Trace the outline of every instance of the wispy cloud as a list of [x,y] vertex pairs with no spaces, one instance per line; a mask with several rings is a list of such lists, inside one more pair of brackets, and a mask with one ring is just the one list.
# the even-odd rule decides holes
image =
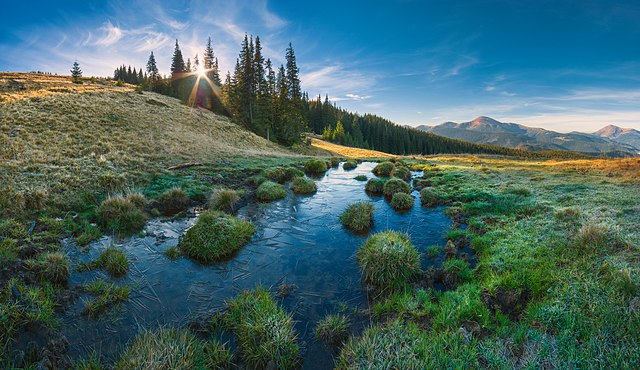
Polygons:
[[94,42],[96,45],[105,46],[109,46],[114,44],[118,42],[123,36],[123,31],[119,27],[115,26],[109,21],[108,21],[99,29],[103,32],[103,36]]
[[376,78],[371,74],[362,73],[356,70],[349,69],[340,64],[334,64],[301,74],[300,78],[304,89],[310,92],[311,95],[331,93],[337,96],[344,95],[343,100],[362,100],[371,97],[365,92],[376,84]]

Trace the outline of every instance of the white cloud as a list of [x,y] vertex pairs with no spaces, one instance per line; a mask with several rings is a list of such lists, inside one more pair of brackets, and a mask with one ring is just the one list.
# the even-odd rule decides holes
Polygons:
[[122,38],[124,34],[122,30],[118,27],[114,26],[109,20],[99,29],[104,33],[102,37],[94,42],[94,44],[102,46],[109,46],[114,44],[118,42]]
[[338,97],[342,95],[342,100],[363,100],[372,97],[365,93],[375,85],[376,80],[371,74],[364,74],[358,71],[348,69],[339,64],[334,64],[314,70],[310,72],[302,73],[300,77],[303,89],[309,92],[312,97],[318,94],[323,95],[327,93],[331,93]]

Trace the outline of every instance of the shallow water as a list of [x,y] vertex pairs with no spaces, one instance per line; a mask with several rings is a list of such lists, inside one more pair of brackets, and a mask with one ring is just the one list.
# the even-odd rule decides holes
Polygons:
[[[238,213],[239,217],[252,220],[257,229],[251,242],[229,261],[205,266],[184,258],[172,262],[162,254],[167,248],[177,245],[179,238],[197,219],[192,217],[174,221],[151,220],[145,228],[146,236],[130,238],[121,244],[131,260],[131,270],[126,277],[114,281],[133,286],[131,297],[118,311],[101,320],[91,319],[81,314],[84,306],[81,298],[64,314],[62,332],[71,343],[70,357],[84,356],[94,351],[112,359],[142,327],[152,328],[161,325],[183,325],[196,315],[223,308],[225,299],[231,298],[239,291],[261,285],[275,292],[281,283],[294,284],[295,288],[289,296],[279,300],[294,317],[303,349],[304,369],[327,369],[333,366],[331,350],[313,338],[313,329],[317,321],[327,314],[339,312],[346,307],[353,313],[354,331],[358,332],[369,323],[367,316],[355,312],[368,308],[366,291],[361,283],[361,274],[355,259],[355,252],[367,236],[350,233],[339,223],[338,216],[352,201],[367,200],[373,202],[375,209],[373,233],[389,229],[407,231],[417,248],[423,252],[433,244],[444,245],[443,235],[451,225],[451,220],[444,215],[444,207],[426,208],[420,206],[419,192],[414,192],[416,199],[414,208],[406,213],[396,213],[382,197],[371,197],[364,192],[365,183],[352,179],[361,173],[372,178],[373,163],[363,163],[354,170],[330,169],[322,178],[317,178],[318,192],[311,196],[298,196],[289,191],[286,198],[272,203],[254,203],[244,207]],[[93,259],[112,242],[106,237],[91,245],[89,253],[81,253],[72,244],[66,247],[75,263]],[[73,274],[69,284],[74,285],[106,276],[100,271]],[[431,261],[425,256],[423,260],[424,267],[442,260]]]

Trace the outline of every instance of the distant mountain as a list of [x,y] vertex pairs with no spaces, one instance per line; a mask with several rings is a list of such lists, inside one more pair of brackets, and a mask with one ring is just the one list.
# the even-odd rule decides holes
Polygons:
[[458,123],[454,122],[445,122],[435,126],[417,126],[418,130],[432,133],[450,138],[477,143],[509,147],[528,150],[565,150],[593,155],[624,156],[635,156],[639,151],[632,145],[616,141],[607,137],[598,135],[578,132],[560,133],[540,128],[535,128],[513,123],[503,123],[489,117],[480,116],[469,122]]
[[617,126],[613,125],[609,125],[595,132],[594,135],[607,138],[611,140],[619,143],[626,144],[632,146],[637,149],[638,152],[640,152],[640,131],[634,129],[626,128],[621,128]]

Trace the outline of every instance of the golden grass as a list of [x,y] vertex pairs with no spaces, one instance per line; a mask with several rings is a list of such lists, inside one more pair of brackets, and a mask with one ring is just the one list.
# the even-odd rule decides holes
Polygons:
[[393,157],[398,157],[394,155],[378,151],[358,148],[350,147],[332,143],[322,140],[316,138],[312,138],[312,146],[334,153],[340,156],[354,158],[370,158]]
[[287,156],[294,157],[298,155],[241,128],[227,118],[202,109],[196,109],[186,106],[176,99],[151,92],[136,92],[129,87],[117,87],[110,82],[92,84],[88,81],[81,85],[71,83],[70,77],[17,73],[0,73],[0,189],[0,196],[8,189],[23,191],[30,189],[45,189],[58,194],[69,188],[94,188],[101,175],[128,173],[153,173],[175,164],[194,161],[213,164],[223,158],[244,157]]

